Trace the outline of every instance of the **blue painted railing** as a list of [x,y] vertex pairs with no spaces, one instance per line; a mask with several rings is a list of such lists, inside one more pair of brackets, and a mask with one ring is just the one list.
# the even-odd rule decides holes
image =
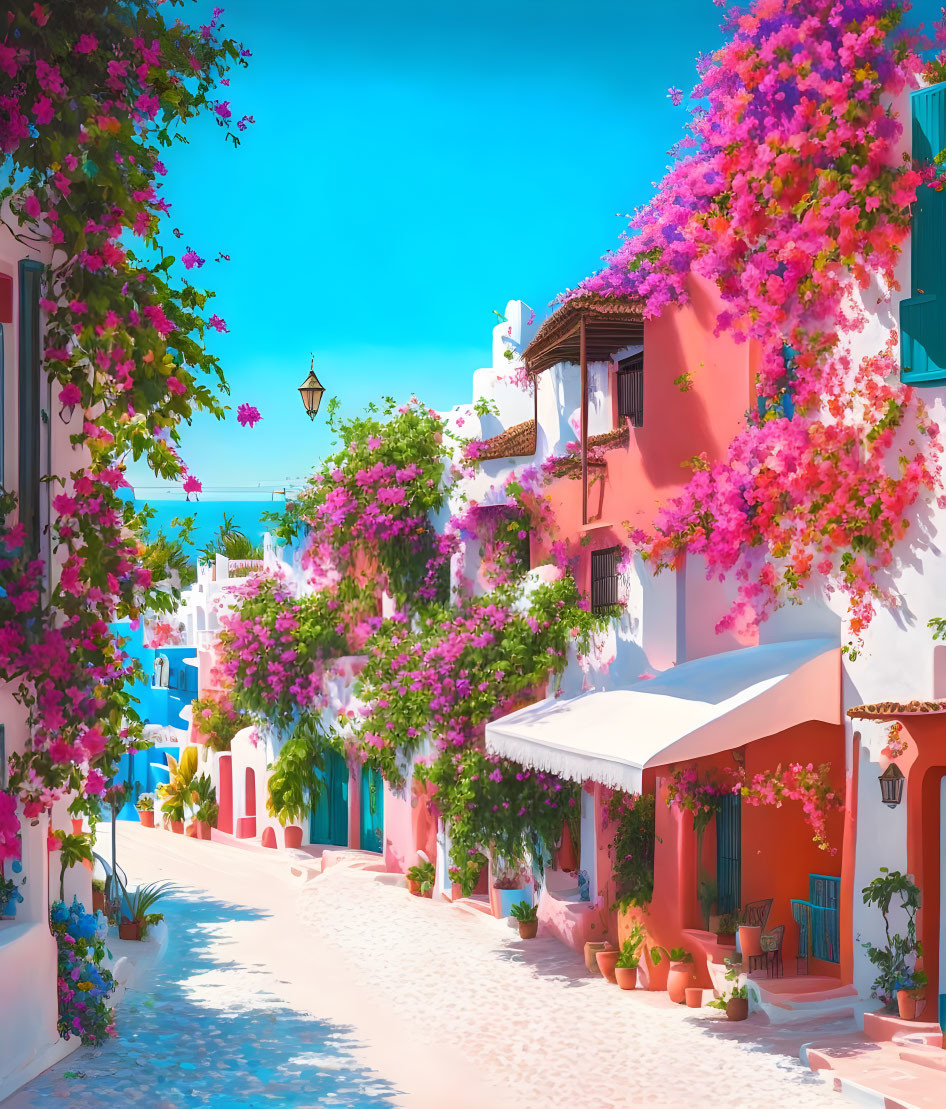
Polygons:
[[840,878],[830,876],[811,874],[809,878],[809,900],[791,899],[793,917],[799,928],[798,959],[808,959],[809,954],[825,962],[840,963],[840,924],[839,920]]

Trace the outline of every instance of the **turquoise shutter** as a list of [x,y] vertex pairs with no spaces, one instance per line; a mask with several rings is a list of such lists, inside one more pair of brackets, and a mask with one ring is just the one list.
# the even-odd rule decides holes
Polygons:
[[[925,186],[919,189],[911,220],[911,297],[900,303],[901,341],[901,376],[903,381],[915,385],[933,385],[946,383],[946,235],[946,191],[938,191]],[[927,164],[946,148],[946,84],[941,84],[914,92],[911,99],[913,157],[920,163]]]

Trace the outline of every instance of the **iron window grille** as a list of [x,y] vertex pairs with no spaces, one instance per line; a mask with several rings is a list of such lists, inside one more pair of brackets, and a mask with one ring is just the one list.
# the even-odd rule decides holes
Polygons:
[[618,590],[618,547],[592,551],[591,556],[591,608],[593,613],[603,613],[608,612],[619,605]]
[[643,352],[619,361],[616,377],[619,425],[623,426],[625,420],[629,419],[634,427],[643,427]]

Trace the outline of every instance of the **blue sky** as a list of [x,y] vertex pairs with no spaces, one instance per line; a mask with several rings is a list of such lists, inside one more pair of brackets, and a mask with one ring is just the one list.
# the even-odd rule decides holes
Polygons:
[[[231,332],[213,342],[232,387],[233,410],[225,424],[199,417],[183,434],[183,455],[210,497],[230,497],[299,480],[315,466],[330,443],[323,417],[310,424],[296,390],[308,371],[311,350],[326,391],[352,413],[385,393],[404,399],[413,392],[436,408],[468,400],[472,370],[488,362],[493,310],[521,297],[543,318],[554,295],[595,269],[627,223],[619,217],[649,198],[685,121],[685,108],[670,105],[668,86],[693,87],[695,55],[719,46],[719,9],[708,0],[685,0],[655,5],[597,0],[589,4],[485,0],[470,4],[377,0],[341,5],[320,0],[223,0],[225,29],[254,53],[248,69],[235,71],[228,92],[235,118],[249,112],[256,120],[235,152],[212,122],[200,123],[166,156],[171,222],[207,262],[200,272]],[[244,400],[258,406],[264,419],[251,430],[236,425],[234,408]],[[135,466],[128,471],[139,495],[149,496],[157,480]],[[213,3],[193,8],[203,23]],[[212,261],[220,251],[231,255],[229,264]],[[923,1],[913,15],[935,7]]]

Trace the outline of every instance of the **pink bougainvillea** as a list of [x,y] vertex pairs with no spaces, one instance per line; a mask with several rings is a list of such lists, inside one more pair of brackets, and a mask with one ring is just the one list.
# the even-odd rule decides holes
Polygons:
[[17,801],[15,796],[8,792],[0,790],[0,874],[2,874],[2,864],[7,859],[19,859],[21,850],[19,835],[20,830],[19,819],[17,815]]
[[252,427],[262,419],[261,414],[257,408],[247,403],[239,404],[237,412],[237,421],[241,426]]
[[[897,382],[893,346],[857,362],[841,339],[860,330],[866,320],[856,294],[870,285],[874,302],[896,289],[895,270],[909,229],[911,205],[934,171],[902,159],[902,122],[890,106],[906,88],[915,87],[925,66],[915,31],[900,26],[904,7],[887,0],[758,0],[727,17],[728,43],[700,61],[689,134],[653,199],[634,214],[629,235],[604,268],[574,291],[640,298],[649,317],[687,299],[691,274],[712,279],[725,301],[716,329],[759,344],[761,355],[757,382],[764,412],[752,415],[723,458],[697,469],[682,495],[662,510],[649,554],[664,564],[683,548],[704,556],[710,576],[736,572],[742,597],[725,624],[754,623],[764,618],[784,590],[796,590],[817,575],[848,594],[854,640],[872,617],[874,599],[892,600],[881,579],[906,533],[905,516],[915,504],[940,492],[940,435],[913,390]],[[936,60],[933,79],[941,79],[942,59]],[[780,402],[789,394],[794,416]]]

